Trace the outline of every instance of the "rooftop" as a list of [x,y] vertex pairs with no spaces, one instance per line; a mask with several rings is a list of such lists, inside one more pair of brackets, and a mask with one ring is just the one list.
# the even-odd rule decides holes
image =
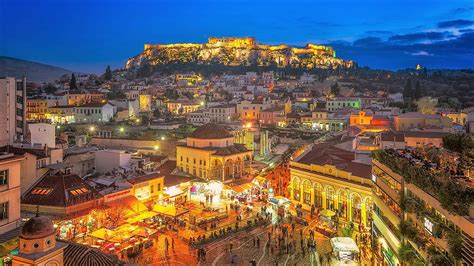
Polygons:
[[25,195],[21,201],[22,204],[40,205],[45,206],[66,207],[100,198],[101,196],[97,191],[78,176],[74,174],[65,175],[61,174],[54,175],[46,175],[29,191]]
[[307,153],[300,158],[296,160],[296,162],[309,165],[313,164],[322,166],[326,165],[332,165],[339,169],[344,171],[349,172],[356,176],[371,179],[371,167],[370,165],[354,162],[355,158],[355,153],[351,151],[344,150],[336,147],[331,143],[322,143],[313,146],[312,150]]
[[225,128],[219,125],[213,123],[210,123],[203,125],[198,128],[192,133],[188,136],[189,138],[202,139],[216,139],[233,138],[232,134],[228,132]]

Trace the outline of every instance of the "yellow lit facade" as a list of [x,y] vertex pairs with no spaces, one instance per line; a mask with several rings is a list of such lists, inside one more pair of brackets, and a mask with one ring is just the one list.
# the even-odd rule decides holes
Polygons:
[[250,172],[252,156],[252,151],[248,150],[243,144],[234,144],[234,137],[219,126],[215,124],[206,124],[199,128],[187,138],[185,145],[179,145],[176,147],[177,157],[177,168],[182,171],[191,175],[199,177],[208,180],[218,180],[223,181],[231,179],[238,179]]
[[289,189],[290,199],[295,203],[301,203],[305,209],[310,209],[312,205],[320,209],[329,209],[340,213],[339,218],[348,221],[352,221],[357,224],[361,223],[365,226],[368,225],[371,209],[372,202],[371,193],[371,180],[363,177],[359,177],[349,172],[338,169],[333,165],[311,165],[295,162],[291,162],[290,170],[291,178]]
[[138,200],[142,201],[146,201],[155,198],[159,197],[163,192],[164,186],[164,176],[155,174],[149,174],[149,175],[137,177],[128,181],[132,184],[131,194],[135,196]]

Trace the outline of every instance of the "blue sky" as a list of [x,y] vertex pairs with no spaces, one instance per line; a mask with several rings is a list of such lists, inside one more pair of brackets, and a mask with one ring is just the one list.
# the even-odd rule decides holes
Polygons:
[[208,36],[254,36],[259,43],[303,45],[309,42],[328,44],[335,47],[338,57],[356,60],[360,65],[374,68],[397,69],[414,66],[419,63],[430,68],[474,68],[474,6],[472,1],[387,1],[383,0],[373,1],[316,1],[276,0],[272,1],[186,0],[155,1],[149,0],[99,0],[95,1],[63,0],[0,0],[0,55],[11,56],[61,66],[75,71],[88,72],[103,72],[106,66],[121,67],[128,58],[141,52],[144,43],[205,42]]

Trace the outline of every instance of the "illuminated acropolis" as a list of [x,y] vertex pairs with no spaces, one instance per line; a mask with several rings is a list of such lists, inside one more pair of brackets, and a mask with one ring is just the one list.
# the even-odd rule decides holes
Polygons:
[[303,47],[294,47],[282,44],[276,45],[259,44],[254,37],[209,37],[207,43],[202,44],[190,43],[166,44],[144,44],[144,52],[128,60],[125,68],[129,69],[143,64],[160,65],[170,63],[188,63],[207,64],[214,63],[232,66],[247,65],[256,64],[260,66],[271,66],[313,69],[314,68],[352,68],[354,65],[353,61],[336,58],[336,53],[332,47],[313,44],[308,44]]

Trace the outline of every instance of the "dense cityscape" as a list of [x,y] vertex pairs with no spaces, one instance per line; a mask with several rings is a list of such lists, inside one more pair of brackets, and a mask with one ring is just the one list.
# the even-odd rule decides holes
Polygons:
[[[253,37],[206,36],[199,44],[183,39],[181,43],[147,44],[123,60],[121,66],[105,65],[99,73],[76,71],[6,56],[0,58],[0,265],[390,265],[474,265],[474,166],[474,72],[470,69],[441,69],[419,62],[399,70],[372,69],[351,58],[335,56],[345,52],[323,42],[309,41],[302,45],[270,44]],[[474,20],[457,20],[456,37],[472,34]]]

